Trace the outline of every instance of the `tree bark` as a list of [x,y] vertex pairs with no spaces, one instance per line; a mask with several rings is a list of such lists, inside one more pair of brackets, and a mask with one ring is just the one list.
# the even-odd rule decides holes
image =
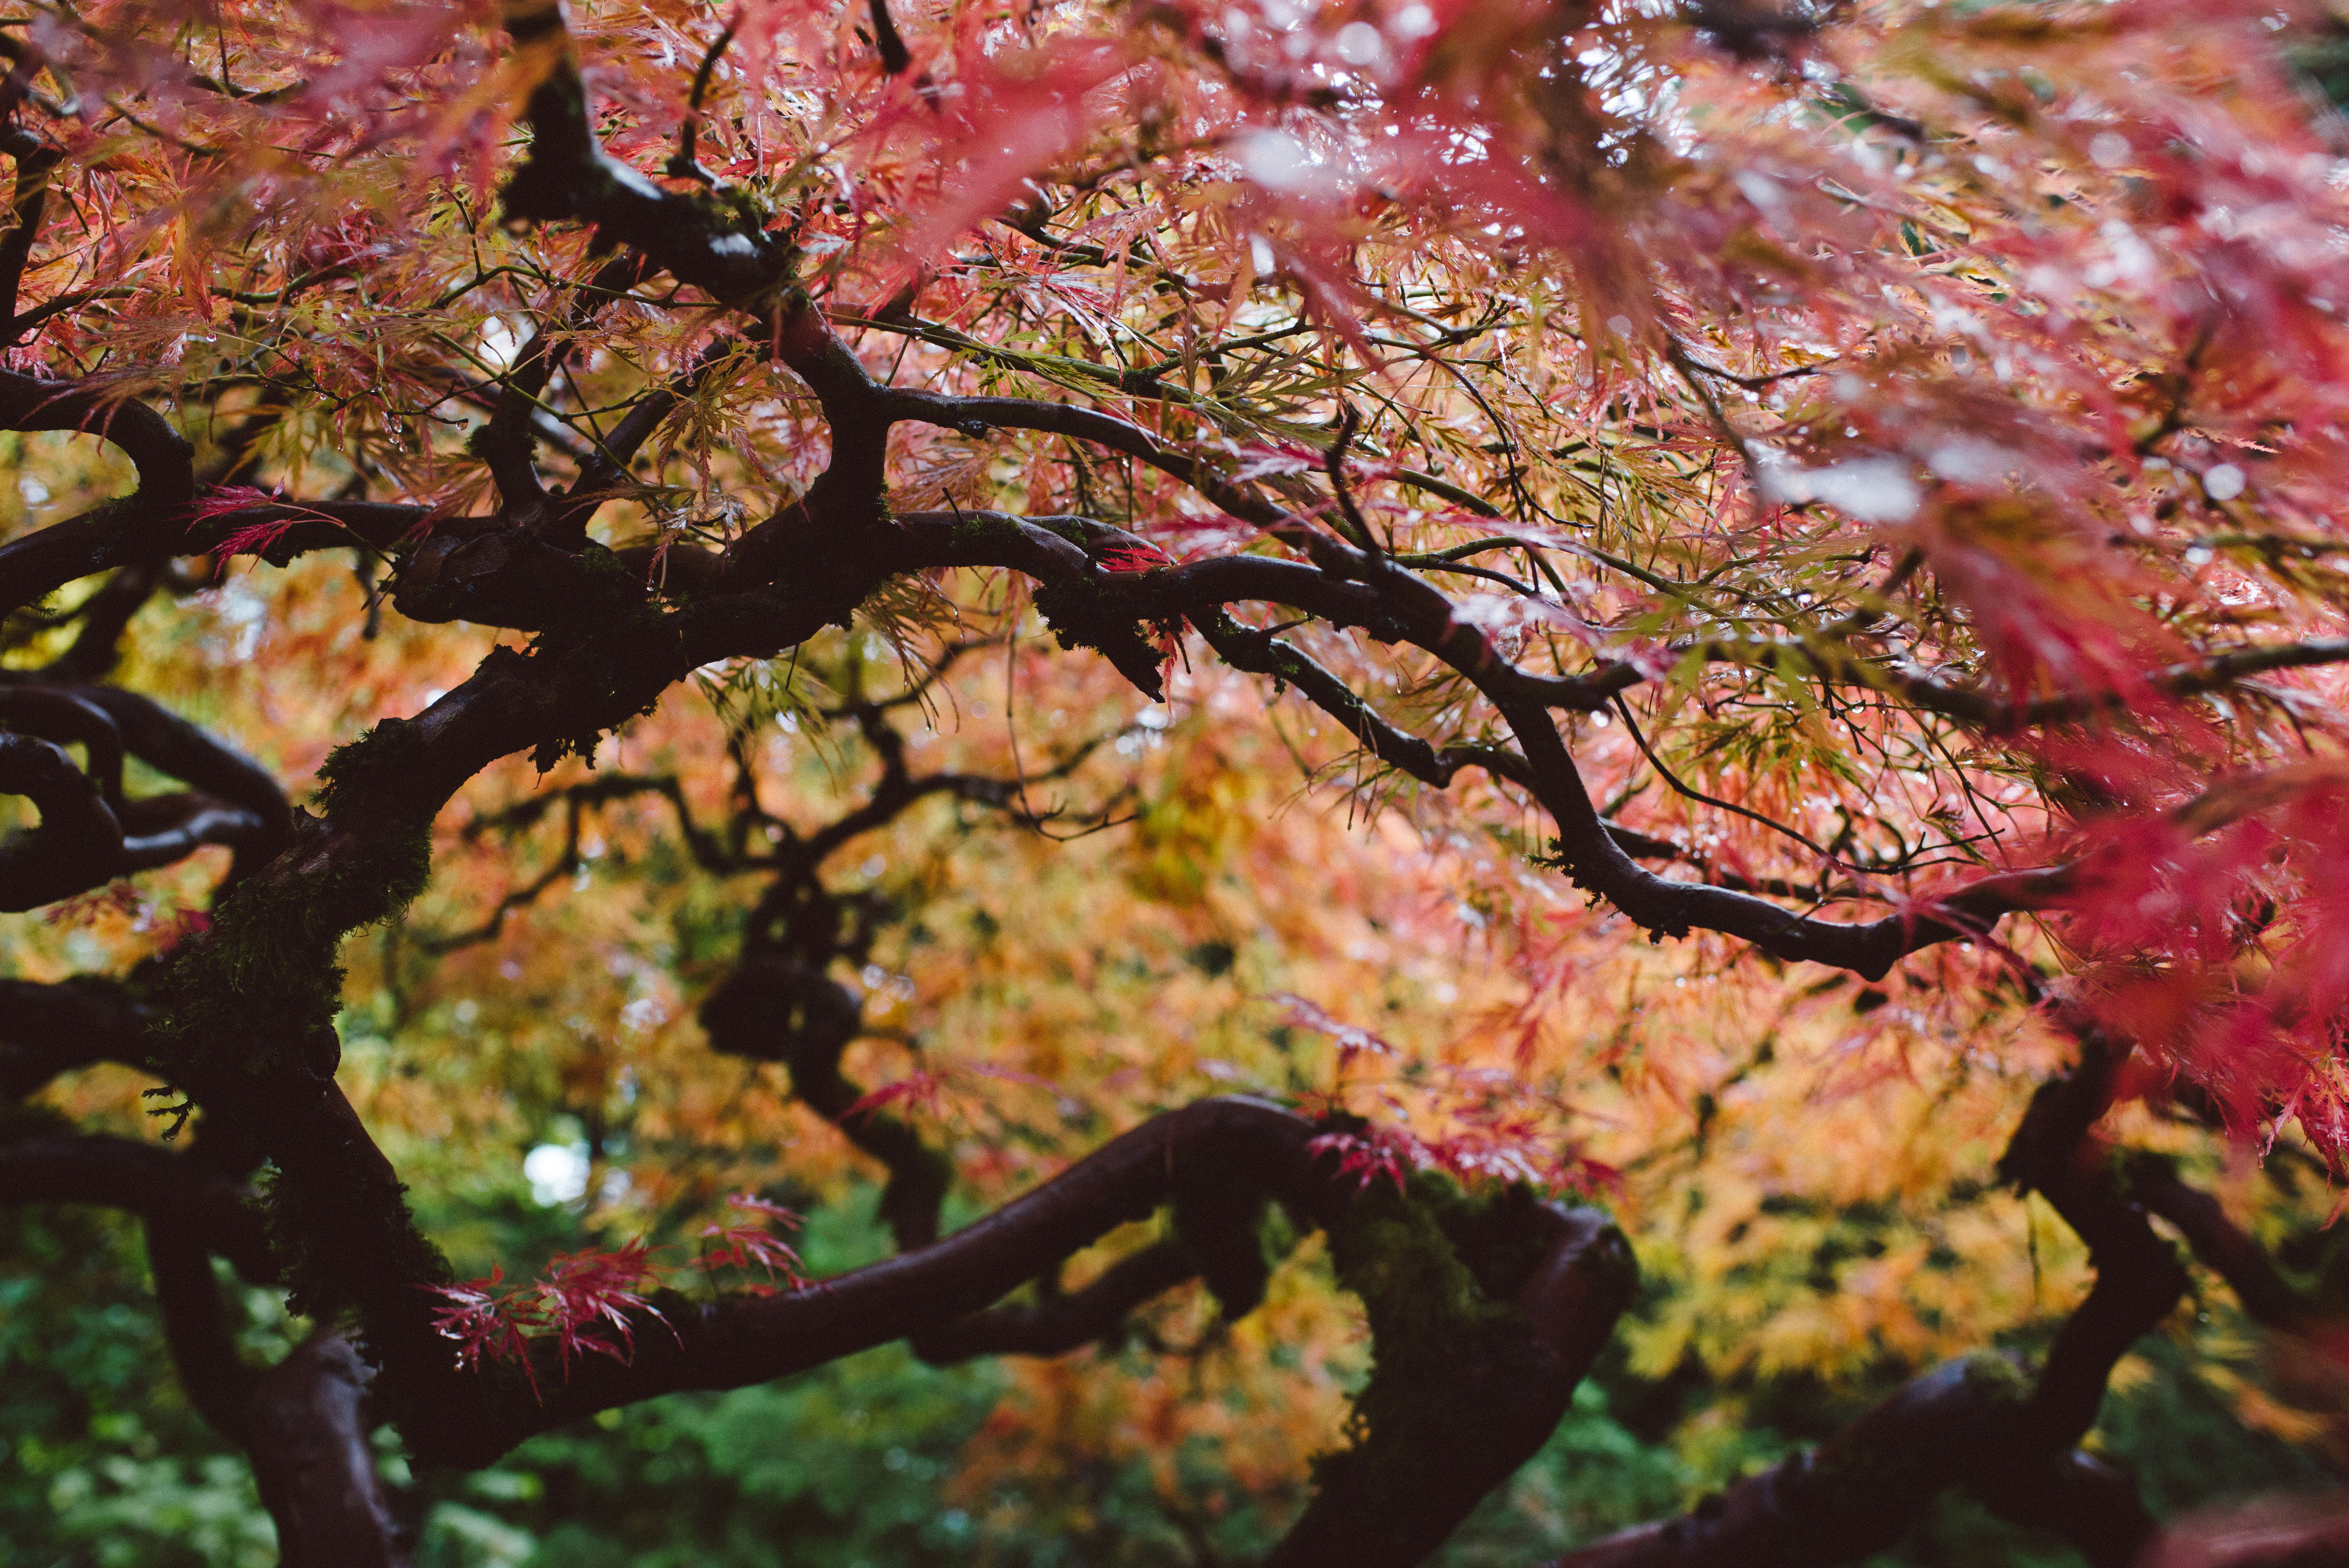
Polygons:
[[369,1442],[366,1399],[370,1376],[347,1338],[323,1331],[304,1342],[263,1380],[252,1411],[250,1455],[264,1504],[278,1525],[282,1568],[409,1568],[409,1553],[393,1518]]

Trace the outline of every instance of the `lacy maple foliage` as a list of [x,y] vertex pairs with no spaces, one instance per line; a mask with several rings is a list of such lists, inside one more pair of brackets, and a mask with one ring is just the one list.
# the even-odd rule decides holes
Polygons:
[[[2349,1169],[2344,718],[2349,304],[2342,128],[2292,55],[2340,24],[2292,5],[1592,4],[1522,0],[995,5],[614,0],[320,5],[130,0],[0,15],[12,219],[0,239],[1,406],[22,501],[1,552],[0,786],[30,804],[0,859],[16,968],[6,1087],[85,1120],[0,1144],[0,1197],[103,1201],[144,1215],[191,1398],[252,1454],[291,1562],[398,1561],[355,1390],[426,1465],[482,1466],[534,1433],[678,1390],[757,1384],[899,1338],[935,1363],[1213,1333],[1235,1399],[1297,1384],[1242,1468],[1296,1513],[1275,1563],[1418,1561],[1549,1436],[1630,1297],[1633,1258],[1685,1289],[1626,1331],[1642,1368],[1929,1366],[2041,1309],[2036,1230],[1956,1195],[1999,1182],[2045,1200],[2073,1233],[2064,1324],[2034,1374],[1982,1356],[1925,1372],[1842,1434],[1676,1524],[1638,1528],[1569,1562],[1852,1561],[1891,1542],[1946,1486],[2132,1553],[2154,1527],[2128,1484],[2077,1453],[2114,1368],[2187,1286],[2158,1212],[2264,1324],[2322,1359],[2342,1305],[2291,1288],[2231,1214],[2158,1156],[2216,1163],[2209,1133]],[[574,1202],[595,1228],[533,1278],[419,1222],[421,1186],[475,1179],[492,1143],[559,1112],[579,1136]],[[321,1333],[257,1384],[213,1343],[212,1253],[271,1284]],[[896,1255],[820,1281],[767,1222],[874,1176]],[[1098,1396],[1043,1361],[977,1475]],[[1165,1386],[1123,1394],[1137,1449],[1220,1419]],[[93,1130],[147,1094],[187,1152]],[[291,1462],[305,1420],[360,1456],[331,1480]],[[1826,1210],[1900,1205],[1855,1254]]]

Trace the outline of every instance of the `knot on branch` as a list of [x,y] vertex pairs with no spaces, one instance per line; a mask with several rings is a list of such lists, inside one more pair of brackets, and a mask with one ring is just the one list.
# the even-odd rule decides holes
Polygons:
[[706,998],[698,1015],[714,1051],[750,1060],[791,1064],[836,1058],[862,1028],[863,1006],[847,988],[811,965],[774,954],[751,954]]
[[441,624],[460,620],[533,632],[551,631],[645,606],[647,597],[642,578],[609,552],[593,544],[575,553],[563,550],[522,528],[444,528],[405,560],[390,588],[399,613],[420,623]]
[[1317,1462],[1315,1501],[1271,1559],[1268,1568],[1329,1563],[1414,1563],[1436,1547],[1484,1495],[1542,1447],[1631,1295],[1637,1270],[1628,1242],[1601,1212],[1546,1204],[1521,1184],[1487,1196],[1467,1194],[1441,1173],[1416,1172],[1402,1191],[1380,1182],[1359,1193],[1330,1232],[1340,1281],[1361,1296],[1370,1315],[1374,1359],[1371,1381],[1355,1398],[1350,1446]]
[[1095,579],[1090,576],[1040,583],[1035,590],[1032,601],[1063,650],[1083,647],[1102,654],[1142,693],[1154,702],[1164,702],[1164,669],[1173,655],[1181,624],[1164,621],[1144,623],[1126,609]]

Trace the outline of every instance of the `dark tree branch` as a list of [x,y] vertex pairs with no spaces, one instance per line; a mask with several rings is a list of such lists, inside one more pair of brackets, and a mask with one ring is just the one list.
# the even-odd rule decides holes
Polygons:
[[578,293],[561,329],[540,328],[527,342],[504,377],[489,420],[473,433],[470,449],[488,465],[502,500],[501,518],[533,531],[548,531],[556,543],[575,549],[585,542],[584,517],[575,531],[566,526],[568,512],[557,511],[533,465],[536,416],[543,411],[543,395],[568,356],[573,336],[591,324],[595,315],[642,280],[648,267],[641,256],[634,253],[606,262]]
[[[1371,1303],[1374,1354],[1382,1371],[1391,1358],[1407,1358],[1408,1378],[1423,1390],[1404,1410],[1384,1402],[1369,1408],[1369,1439],[1319,1463],[1316,1497],[1268,1561],[1266,1568],[1320,1568],[1326,1564],[1416,1564],[1443,1543],[1485,1496],[1543,1448],[1629,1302],[1635,1279],[1628,1247],[1611,1223],[1594,1210],[1534,1209],[1548,1244],[1513,1299],[1519,1320],[1489,1339],[1413,1347],[1400,1318],[1424,1306],[1414,1303],[1390,1321],[1379,1300]],[[1379,1390],[1378,1371],[1357,1408]]]
[[2189,1282],[2176,1255],[2119,1190],[2088,1130],[2105,1111],[2121,1052],[2092,1034],[2083,1039],[2081,1064],[2038,1089],[1999,1168],[2006,1179],[2042,1192],[2089,1245],[2096,1277],[2087,1297],[2059,1331],[2033,1385],[2002,1357],[1981,1356],[1944,1366],[1916,1379],[1825,1444],[1739,1483],[1690,1514],[1626,1532],[1558,1559],[1557,1568],[1817,1568],[1858,1561],[1897,1544],[1938,1493],[1961,1483],[2011,1517],[2074,1533],[2098,1568],[2127,1568],[2150,1535],[2153,1525],[2128,1484],[2073,1452],[2094,1423],[2115,1363],[2175,1308]]
[[875,43],[886,75],[895,76],[905,70],[911,63],[908,50],[897,30],[885,0],[869,0]]
[[283,791],[267,770],[201,727],[173,713],[150,698],[113,686],[67,687],[77,697],[104,710],[119,728],[129,751],[153,768],[252,816],[261,824],[264,838],[255,848],[259,853],[272,853],[284,843],[290,807]]
[[863,1031],[863,1003],[828,973],[837,963],[862,965],[871,950],[876,910],[872,895],[844,898],[827,888],[822,877],[824,861],[857,837],[885,826],[924,799],[941,794],[993,808],[1034,826],[1038,820],[1019,806],[1025,785],[1069,778],[1101,744],[1099,738],[1074,748],[1042,771],[1020,781],[956,773],[915,775],[889,711],[924,688],[918,684],[908,693],[879,702],[857,696],[830,717],[852,718],[883,766],[882,775],[864,801],[823,827],[789,842],[773,859],[781,872],[749,917],[742,962],[706,999],[698,1015],[715,1050],[787,1067],[796,1096],[889,1171],[879,1209],[902,1251],[935,1241],[952,1171],[950,1163],[904,1120],[864,1102],[864,1090],[841,1072],[842,1053]]
[[249,1191],[194,1161],[155,1144],[105,1135],[47,1134],[0,1143],[0,1203],[81,1204],[121,1209],[200,1242],[208,1252],[227,1258],[247,1280],[264,1281],[274,1274],[273,1254],[258,1214],[248,1205]]
[[914,1336],[910,1343],[916,1356],[934,1365],[948,1365],[979,1357],[1009,1354],[1053,1357],[1116,1336],[1131,1312],[1201,1274],[1198,1257],[1178,1241],[1159,1242],[1117,1261],[1091,1284],[1070,1295],[1052,1288],[1033,1303],[999,1306]]
[[199,1161],[133,1140],[98,1136],[52,1135],[0,1145],[0,1202],[87,1203],[126,1209],[142,1216],[151,1274],[168,1348],[191,1404],[224,1437],[243,1444],[256,1379],[237,1351],[211,1261],[215,1253],[229,1257],[247,1278],[268,1278],[271,1256],[258,1217],[246,1204],[245,1189],[209,1171]]
[[[422,506],[355,500],[326,500],[256,505],[208,513],[191,523],[175,548],[183,553],[201,554],[221,552],[258,556],[274,565],[285,565],[299,555],[321,550],[351,548],[356,545],[382,552],[437,524],[433,511]],[[460,532],[475,531],[494,526],[495,519],[439,519],[439,526]]]
[[131,619],[168,578],[168,561],[160,557],[121,567],[72,612],[81,629],[71,646],[38,673],[43,678],[71,684],[94,682],[111,673],[119,659],[119,644]]
[[1817,962],[1879,979],[1905,954],[1943,941],[1982,936],[2005,913],[2054,904],[2071,890],[2068,866],[1983,878],[1928,905],[1930,913],[1903,912],[1868,923],[1825,922],[1733,889],[1670,881],[1640,868],[1603,823],[1547,712],[1496,697],[1531,765],[1532,792],[1558,827],[1557,860],[1578,885],[1602,896],[1645,929],[1671,937],[1704,928],[1744,938],[1781,958]]
[[124,452],[138,469],[139,486],[132,495],[0,546],[0,614],[21,609],[64,584],[98,572],[170,552],[194,493],[193,449],[162,416],[118,389],[89,382],[53,382],[0,369],[0,428],[27,431],[68,431],[98,435]]
[[2131,1477],[2094,1455],[2077,1450],[1999,1477],[1993,1487],[1975,1489],[1976,1498],[2000,1518],[2064,1539],[2095,1568],[2137,1568],[2158,1528]]
[[[120,568],[71,613],[82,627],[72,646],[36,674],[46,681],[78,684],[98,681],[112,672],[119,659],[119,644],[131,619],[160,586],[175,583],[170,566],[172,551],[165,550]],[[255,459],[262,437],[283,422],[289,401],[288,390],[273,379],[263,384],[259,405],[225,429],[212,431],[212,449],[193,480],[200,492],[228,482],[244,473]]]
[[80,975],[54,985],[0,978],[0,1100],[28,1098],[58,1075],[105,1060],[138,1067],[147,1064],[152,1046],[146,1034],[150,1013],[116,982]]
[[122,733],[113,717],[103,707],[72,690],[43,686],[0,686],[0,723],[12,731],[59,745],[78,744],[85,748],[88,773],[95,789],[109,806],[119,809],[122,802],[122,768],[126,753]]
[[[1049,583],[1082,583],[1084,596],[1067,595],[1057,628],[1065,639],[1116,650],[1112,633],[1144,618],[1187,616],[1238,655],[1244,668],[1268,667],[1364,738],[1383,758],[1434,779],[1473,761],[1528,789],[1558,827],[1557,860],[1578,885],[1599,894],[1645,928],[1672,937],[1704,928],[1743,937],[1782,957],[1824,963],[1878,979],[1904,954],[1941,941],[1982,935],[2002,914],[2052,903],[2069,891],[2070,872],[2065,867],[1989,877],[1940,899],[1928,913],[1904,913],[1857,924],[1819,920],[1733,888],[1671,881],[1640,868],[1597,810],[1548,712],[1550,706],[1603,705],[1605,698],[1558,677],[1533,676],[1491,655],[1482,634],[1453,623],[1444,596],[1396,569],[1383,567],[1375,583],[1336,582],[1313,566],[1257,557],[1221,558],[1139,573],[1100,570],[1078,539],[1104,542],[1118,532],[1082,520],[1026,520],[967,514],[908,514],[897,526],[932,540],[940,563],[1007,565]],[[1210,617],[1222,604],[1249,599],[1285,604],[1338,626],[1359,626],[1383,639],[1413,643],[1444,660],[1493,701],[1516,735],[1521,760],[1498,752],[1436,751],[1371,719],[1363,705],[1326,672],[1278,653],[1262,635],[1217,625]],[[1039,594],[1039,605],[1051,618],[1056,602]]]
[[213,1171],[205,1161],[130,1140],[96,1135],[49,1134],[0,1144],[0,1204],[85,1204],[122,1209],[140,1216],[167,1346],[191,1405],[227,1439],[243,1445],[256,1379],[237,1351],[211,1259],[225,1255],[248,1280],[271,1277],[271,1251],[245,1188]]
[[[1324,665],[1271,632],[1241,627],[1218,609],[1197,616],[1195,623],[1212,649],[1232,667],[1273,678],[1277,686],[1290,686],[1340,723],[1377,759],[1420,781],[1438,789],[1448,788],[1462,769],[1475,767],[1530,790],[1533,772],[1524,757],[1490,745],[1436,747],[1392,725]],[[1779,881],[1757,882],[1740,876],[1717,874],[1676,844],[1609,822],[1604,824],[1608,835],[1628,857],[1699,864],[1717,885],[1743,892],[1818,901],[1820,891]]]
[[98,786],[58,746],[27,736],[0,732],[0,791],[30,798],[40,814],[40,826],[0,841],[0,910],[14,912],[36,908],[109,882],[123,863],[125,841],[121,824],[102,797]]
[[1050,586],[1082,587],[1065,608],[1090,612],[1070,627],[1072,634],[1143,621],[1171,623],[1249,602],[1283,605],[1340,628],[1361,628],[1377,640],[1419,646],[1488,687],[1529,704],[1588,711],[1607,708],[1615,692],[1639,679],[1555,676],[1525,670],[1501,657],[1483,633],[1454,619],[1453,603],[1437,589],[1399,568],[1375,562],[1330,536],[1318,536],[1320,553],[1332,555],[1340,570],[1264,556],[1221,556],[1147,571],[1114,571],[1102,562],[1112,553],[1151,560],[1153,548],[1137,537],[1091,519],[1064,516],[1021,518],[1000,513],[964,511],[901,514],[894,527],[904,538],[905,566],[981,565],[1015,569]]
[[[65,155],[29,131],[10,125],[0,130],[0,151],[8,154],[16,164],[11,227],[0,240],[0,347],[14,347],[25,327],[16,309],[32,246],[37,237],[52,171]],[[20,60],[8,77],[12,86],[26,67]]]
[[2228,1218],[2216,1198],[2183,1181],[2171,1161],[2158,1155],[2140,1153],[2130,1159],[2127,1170],[2128,1196],[2178,1228],[2196,1257],[2215,1273],[2234,1291],[2247,1315],[2263,1326],[2290,1333],[2304,1333],[2330,1316],[2316,1299],[2284,1278],[2265,1249]]
[[[2074,1467],[2068,1452],[2041,1449],[2018,1429],[2028,1386],[2012,1365],[1993,1355],[1949,1363],[1913,1380],[1826,1442],[1735,1484],[1679,1518],[1633,1528],[1559,1557],[1552,1568],[1828,1568],[1858,1562],[1898,1545],[1937,1496],[1952,1485],[1967,1484],[2017,1509],[2022,1494],[2040,1487],[2069,1487]],[[2143,1542],[2141,1536],[2107,1542],[2098,1567],[2126,1568]]]
[[650,389],[632,406],[582,466],[577,479],[565,494],[551,533],[559,540],[584,540],[587,525],[602,504],[625,490],[632,460],[677,407],[695,396],[722,363],[741,346],[738,339],[721,338],[707,346],[685,373],[667,385]]
[[308,1339],[262,1380],[252,1409],[250,1450],[263,1501],[277,1524],[282,1568],[407,1568],[408,1546],[395,1522],[368,1439],[367,1394],[373,1377],[346,1337],[324,1330]]
[[525,106],[523,118],[532,134],[530,154],[502,192],[502,211],[511,221],[590,222],[612,242],[627,245],[678,279],[728,304],[761,308],[789,283],[795,256],[786,246],[715,205],[673,195],[604,151],[594,134],[589,104],[558,4],[552,0],[507,0],[502,17],[518,51],[541,57],[545,68]]
[[547,1390],[543,1407],[518,1385],[469,1418],[411,1419],[405,1427],[420,1453],[444,1462],[483,1464],[529,1435],[606,1408],[686,1388],[724,1388],[766,1381],[971,1315],[1123,1223],[1146,1218],[1184,1182],[1199,1178],[1245,1181],[1315,1223],[1335,1220],[1343,1211],[1343,1193],[1315,1172],[1306,1146],[1315,1134],[1311,1124],[1269,1103],[1221,1098],[1197,1102],[1113,1140],[1053,1180],[963,1230],[933,1243],[788,1295],[661,1304],[669,1327],[647,1320],[637,1329],[636,1357],[626,1366],[598,1360],[574,1367],[569,1383]]
[[[209,843],[232,844],[238,853],[231,882],[283,845],[289,807],[274,781],[254,764],[150,699],[111,687],[0,684],[0,720],[31,734],[0,734],[0,790],[30,796],[42,814],[42,827],[0,844],[0,909],[26,910],[102,885],[119,875],[170,863]],[[124,751],[199,789],[180,794],[126,800],[119,788]],[[59,747],[38,736],[79,742],[88,748],[94,775],[76,769]]]
[[[1352,1178],[1333,1178],[1308,1151],[1314,1125],[1262,1101],[1210,1099],[1163,1116],[1112,1141],[1055,1179],[973,1225],[926,1246],[788,1295],[701,1303],[662,1297],[665,1323],[647,1317],[636,1326],[636,1355],[626,1366],[599,1359],[574,1366],[568,1384],[548,1375],[542,1406],[518,1378],[466,1400],[466,1408],[404,1411],[403,1427],[421,1457],[444,1463],[483,1464],[524,1437],[605,1408],[685,1388],[738,1387],[821,1365],[869,1346],[938,1329],[979,1312],[1026,1281],[1041,1276],[1117,1225],[1144,1217],[1197,1187],[1240,1190],[1281,1202],[1303,1224],[1341,1223],[1361,1194]],[[1583,1335],[1602,1340],[1627,1288],[1628,1260],[1601,1221],[1559,1218],[1533,1277],[1518,1299],[1537,1339],[1563,1368]]]
[[859,1106],[865,1091],[840,1070],[841,1055],[863,1031],[863,1007],[856,996],[825,972],[844,949],[841,903],[811,879],[784,881],[761,904],[761,912],[784,922],[781,938],[758,939],[758,915],[753,914],[753,941],[734,972],[707,996],[698,1015],[714,1050],[751,1059],[781,1062],[790,1070],[792,1093],[842,1132],[850,1143],[889,1171],[879,1209],[903,1252],[933,1243],[953,1168],[905,1120],[878,1109]]
[[249,1417],[260,1377],[238,1352],[229,1315],[213,1274],[211,1250],[201,1237],[163,1218],[150,1218],[145,1224],[145,1241],[167,1346],[188,1402],[222,1435],[243,1447],[247,1442]]

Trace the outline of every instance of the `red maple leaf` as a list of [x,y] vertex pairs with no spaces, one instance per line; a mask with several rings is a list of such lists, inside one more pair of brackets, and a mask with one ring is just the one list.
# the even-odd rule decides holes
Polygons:
[[297,524],[305,521],[324,521],[339,530],[346,526],[338,520],[318,510],[290,501],[281,495],[248,485],[218,485],[190,506],[191,531],[217,519],[249,510],[270,509],[278,514],[229,531],[214,545],[212,552],[220,559],[240,554],[264,554]]
[[1312,1157],[1335,1156],[1338,1177],[1355,1176],[1359,1191],[1381,1176],[1392,1181],[1398,1192],[1404,1191],[1408,1172],[1430,1164],[1426,1145],[1406,1130],[1371,1125],[1358,1132],[1333,1130],[1314,1138],[1306,1147]]
[[[703,1252],[701,1265],[707,1272],[724,1267],[763,1269],[771,1284],[780,1274],[788,1289],[802,1289],[809,1283],[797,1253],[764,1224],[712,1222],[702,1229],[700,1235],[718,1243]],[[765,1216],[769,1222],[795,1230],[801,1225],[801,1217],[793,1211],[748,1193],[736,1193],[728,1199],[729,1206]]]
[[448,1302],[433,1316],[435,1331],[456,1343],[455,1361],[460,1370],[476,1370],[485,1357],[493,1361],[520,1363],[536,1398],[540,1392],[528,1357],[526,1337],[532,1326],[523,1293],[504,1284],[502,1267],[493,1264],[492,1275],[455,1285],[432,1285],[420,1287]]
[[535,1287],[546,1331],[554,1335],[566,1376],[574,1355],[599,1354],[625,1363],[633,1358],[634,1339],[630,1312],[642,1312],[666,1324],[667,1320],[642,1293],[656,1282],[651,1249],[640,1240],[612,1251],[577,1253],[557,1256]]
[[532,1340],[553,1336],[566,1380],[574,1357],[597,1353],[626,1363],[633,1355],[634,1312],[645,1314],[675,1329],[643,1294],[657,1278],[652,1248],[639,1241],[616,1249],[557,1255],[539,1280],[524,1284],[506,1284],[500,1265],[489,1276],[456,1284],[420,1287],[449,1303],[434,1315],[433,1327],[455,1345],[458,1367],[476,1370],[484,1359],[520,1366],[536,1398],[543,1398],[529,1351]]
[[893,1106],[902,1107],[904,1114],[912,1115],[917,1109],[925,1114],[935,1114],[946,1088],[946,1074],[919,1071],[881,1086],[858,1098],[841,1113],[841,1120],[862,1119]]

